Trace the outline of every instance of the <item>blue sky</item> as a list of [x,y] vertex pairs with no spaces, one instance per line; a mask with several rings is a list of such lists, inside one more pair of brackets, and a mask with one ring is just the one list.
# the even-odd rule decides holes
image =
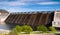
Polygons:
[[56,10],[60,10],[60,0],[0,0],[0,9],[2,9],[6,10],[10,12],[24,12],[37,11],[54,11],[56,8]]

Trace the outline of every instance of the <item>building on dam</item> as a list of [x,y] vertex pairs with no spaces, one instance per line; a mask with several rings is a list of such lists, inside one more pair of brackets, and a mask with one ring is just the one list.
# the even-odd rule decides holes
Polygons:
[[56,27],[60,27],[60,11],[55,11],[54,16],[53,20],[54,19],[52,22],[52,26]]

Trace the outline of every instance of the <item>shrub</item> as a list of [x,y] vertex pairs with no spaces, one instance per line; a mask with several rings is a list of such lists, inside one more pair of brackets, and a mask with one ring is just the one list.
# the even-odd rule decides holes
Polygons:
[[17,32],[20,32],[18,33],[22,32],[22,27],[18,25],[15,27],[15,28]]
[[7,35],[18,35],[18,31],[17,33],[16,29],[14,29]]
[[49,28],[52,32],[56,32],[57,31],[54,27],[50,26]]
[[32,32],[33,30],[30,26],[26,25],[24,25],[22,31],[28,33]]
[[16,27],[12,29],[12,31],[7,35],[16,35],[20,34],[21,31],[22,33],[22,27],[17,25]]
[[48,30],[46,26],[42,25],[37,27],[37,31],[47,32]]
[[26,25],[22,26],[18,26],[18,25],[14,28],[13,29],[8,35],[17,35],[21,33],[19,32],[23,32],[21,31],[28,33],[32,32],[34,30],[29,26]]

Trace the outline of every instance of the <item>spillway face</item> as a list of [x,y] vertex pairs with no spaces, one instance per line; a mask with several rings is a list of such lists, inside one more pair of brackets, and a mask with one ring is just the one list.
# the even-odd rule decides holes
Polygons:
[[9,30],[9,26],[4,22],[7,17],[9,16],[9,13],[8,12],[4,10],[0,10],[0,31],[2,31]]
[[[51,13],[42,13],[42,12],[39,12],[39,13],[31,13],[31,14],[10,14],[7,19],[5,20],[6,24],[10,25],[11,28],[11,25],[12,25],[13,28],[13,25],[20,25],[20,26],[23,26],[23,25],[29,25],[32,26],[32,28],[34,28],[34,31],[36,27],[40,25],[46,25],[53,21],[50,20],[51,19],[50,17],[51,17]],[[11,25],[10,24],[11,24]]]

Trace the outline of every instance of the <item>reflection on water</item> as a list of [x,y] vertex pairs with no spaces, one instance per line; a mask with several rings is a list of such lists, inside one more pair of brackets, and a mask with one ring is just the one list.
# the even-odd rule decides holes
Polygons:
[[9,30],[9,26],[8,25],[4,23],[0,23],[0,29]]
[[4,23],[0,23],[0,34],[4,34],[2,33],[8,34],[10,32],[9,27],[8,25]]
[[4,24],[0,24],[0,29],[3,29],[8,30],[9,29],[8,25]]

